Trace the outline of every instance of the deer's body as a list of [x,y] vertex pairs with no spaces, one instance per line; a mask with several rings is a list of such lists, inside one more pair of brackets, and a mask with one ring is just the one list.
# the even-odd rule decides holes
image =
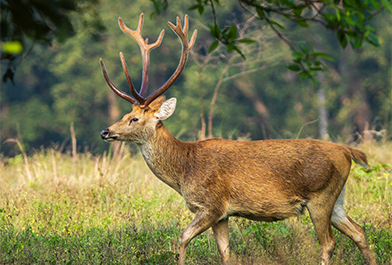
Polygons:
[[[123,56],[121,58],[132,96],[117,89],[109,79],[102,61],[101,64],[107,84],[120,96],[133,104],[133,110],[116,123],[101,132],[101,137],[106,141],[124,141],[138,145],[148,166],[156,176],[179,193],[184,199],[187,206],[196,216],[183,232],[180,239],[179,264],[185,265],[186,247],[193,238],[211,227],[223,262],[227,264],[230,256],[228,222],[230,216],[238,216],[261,221],[272,221],[281,220],[300,214],[305,207],[308,209],[322,248],[322,264],[328,264],[336,243],[331,230],[331,225],[352,239],[361,251],[366,262],[372,265],[376,263],[365,237],[362,228],[347,215],[343,207],[345,186],[350,170],[352,159],[362,164],[367,164],[366,156],[363,152],[346,146],[314,140],[271,140],[240,142],[221,139],[212,139],[190,143],[182,142],[174,138],[161,122],[171,116],[175,109],[176,99],[165,100],[163,94],[180,74],[185,64],[189,50],[195,39],[195,33],[189,45],[187,38],[188,25],[186,18],[184,29],[181,29],[179,18],[176,26],[169,24],[182,41],[183,51],[180,63],[175,73],[164,85],[147,98],[136,92],[130,79]],[[141,47],[144,66],[141,92],[146,90],[148,78],[148,56],[149,50],[158,46],[163,36],[163,32],[156,43],[150,45],[140,36],[142,20],[142,15],[136,32],[127,28],[120,18],[120,28],[135,39]]]
[[240,142],[221,139],[213,139],[188,143],[179,141],[170,134],[162,123],[157,130],[156,135],[147,142],[138,145],[148,166],[156,176],[183,196],[189,209],[193,212],[214,208],[221,214],[220,219],[230,216],[239,216],[262,221],[272,221],[281,220],[301,213],[307,202],[328,189],[332,197],[337,197],[345,184],[351,165],[351,153],[350,148],[340,145],[314,140],[272,140]]

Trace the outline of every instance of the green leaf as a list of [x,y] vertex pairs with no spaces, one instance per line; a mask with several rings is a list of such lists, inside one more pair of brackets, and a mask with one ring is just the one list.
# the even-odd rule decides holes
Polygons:
[[254,43],[257,41],[248,38],[245,38],[237,40],[237,42],[241,43],[245,43],[249,44]]
[[308,25],[306,21],[302,19],[296,19],[295,22],[302,27],[308,27]]
[[345,8],[352,7],[354,3],[354,0],[343,0],[344,6]]
[[281,29],[281,30],[285,30],[285,27],[273,20],[269,20],[269,23],[273,25],[275,25]]
[[299,52],[293,52],[292,55],[293,57],[300,58],[304,58],[307,57],[303,54]]
[[300,43],[299,42],[299,46],[300,48],[305,54],[308,53],[308,49],[304,44]]
[[295,64],[291,64],[285,67],[292,71],[296,71],[297,72],[301,70],[301,67],[299,65]]
[[361,47],[362,45],[362,40],[363,39],[360,38],[356,39],[354,47],[357,49]]
[[23,45],[18,41],[9,41],[11,42],[6,42],[2,45],[2,49],[5,53],[10,54],[18,54],[22,53],[23,49]]
[[235,25],[232,25],[230,28],[229,32],[228,33],[228,38],[231,40],[235,40],[237,36],[237,29]]
[[392,13],[392,5],[390,0],[381,0],[382,3],[387,10]]
[[304,72],[299,73],[299,76],[302,78],[307,78],[309,75],[310,74],[306,71],[302,71]]
[[190,10],[198,9],[200,5],[198,4],[196,4],[187,9]]
[[338,39],[342,47],[345,48],[347,45],[347,39],[344,31],[338,31],[337,34]]
[[218,46],[219,44],[219,42],[220,41],[216,40],[212,42],[208,51],[208,53],[210,53],[215,50]]
[[381,9],[381,7],[379,3],[378,4],[378,0],[370,0],[370,2],[379,12]]
[[155,10],[157,14],[161,14],[164,9],[165,11],[165,5],[159,1],[153,0],[152,1],[154,5]]
[[226,43],[226,47],[228,52],[232,52],[234,49],[238,54],[242,55],[241,56],[244,60],[246,59],[244,55],[238,47],[238,46],[232,43],[228,43],[227,45]]
[[350,42],[352,48],[355,49],[355,40],[351,39],[349,39],[349,43]]
[[260,19],[263,20],[265,15],[264,14],[263,9],[262,9],[259,7],[256,8],[257,14],[258,14]]
[[375,31],[375,28],[371,26],[369,24],[365,26],[365,29],[369,31]]
[[221,31],[218,25],[212,26],[214,25],[209,25],[210,31],[212,36],[218,39],[220,39],[221,33]]
[[204,6],[200,5],[198,8],[198,11],[201,16],[204,12]]
[[227,44],[226,47],[228,52],[232,52],[235,48],[235,45],[231,43]]
[[336,5],[331,5],[331,7],[335,9],[336,13],[336,16],[335,14],[337,21],[339,21],[341,20],[340,12],[340,8]]
[[295,7],[294,12],[293,10],[294,15],[299,17],[302,13],[303,11],[307,6],[308,5],[302,5],[304,6],[299,6]]
[[377,36],[373,33],[371,31],[366,39],[368,42],[375,46],[379,47],[380,46]]
[[346,35],[351,39],[356,39],[358,37],[358,33],[355,31],[348,31],[350,32],[346,32]]
[[320,52],[313,52],[312,56],[313,55],[315,57],[321,57],[329,61],[334,61],[334,60],[329,54]]
[[292,0],[281,0],[279,1],[285,5],[289,6],[290,7],[295,7],[294,1]]
[[234,45],[234,49],[238,52],[236,53],[239,53],[244,60],[246,60],[246,58],[244,54],[242,52],[238,47],[239,46]]
[[365,18],[364,13],[361,12],[357,12],[357,16],[358,20],[359,23],[362,28],[364,27],[364,22]]
[[347,17],[344,17],[341,23],[341,25],[345,23],[349,24],[350,25],[354,25],[352,26],[357,25],[358,27],[358,20],[353,21],[355,20],[352,19],[352,17],[345,16]]

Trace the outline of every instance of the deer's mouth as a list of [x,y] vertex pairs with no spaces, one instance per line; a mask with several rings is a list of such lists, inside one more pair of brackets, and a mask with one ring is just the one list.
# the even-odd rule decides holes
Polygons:
[[112,142],[117,140],[118,136],[112,136],[114,137],[109,137],[104,139],[105,142]]
[[117,140],[118,139],[118,135],[116,135],[110,132],[109,129],[104,129],[106,130],[102,130],[100,134],[102,139],[107,142],[112,142]]

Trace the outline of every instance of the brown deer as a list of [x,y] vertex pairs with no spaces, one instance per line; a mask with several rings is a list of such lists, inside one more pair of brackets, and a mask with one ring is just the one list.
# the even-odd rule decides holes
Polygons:
[[134,38],[140,47],[143,59],[143,77],[140,93],[135,92],[122,52],[120,56],[131,94],[123,93],[111,82],[101,58],[101,65],[106,82],[115,93],[133,104],[133,111],[127,114],[118,122],[101,132],[101,138],[108,142],[121,141],[137,144],[148,166],[157,177],[176,191],[184,198],[187,207],[195,214],[195,218],[184,230],[179,241],[179,264],[185,264],[187,246],[192,239],[211,227],[220,253],[223,264],[228,264],[230,252],[229,244],[228,221],[230,216],[241,216],[252,220],[267,221],[282,220],[300,214],[305,207],[309,212],[322,248],[322,264],[329,264],[336,243],[331,228],[331,224],[355,242],[367,263],[376,264],[374,256],[369,247],[362,228],[347,215],[343,206],[345,186],[350,170],[352,159],[363,165],[367,164],[366,155],[361,151],[345,146],[311,139],[293,140],[271,140],[240,142],[221,139],[211,139],[193,142],[183,142],[177,139],[167,130],[162,121],[170,117],[175,110],[176,98],[166,99],[162,95],[178,78],[185,66],[189,51],[195,42],[196,30],[188,44],[188,19],[186,15],[183,30],[178,16],[176,26],[169,22],[169,26],[180,38],[182,45],[182,53],[179,65],[168,81],[148,97],[144,97],[148,83],[149,55],[150,50],[159,46],[163,37],[163,30],[155,44],[150,44],[141,35],[143,19],[142,13],[136,32],[127,28],[120,17],[119,24],[121,30]]

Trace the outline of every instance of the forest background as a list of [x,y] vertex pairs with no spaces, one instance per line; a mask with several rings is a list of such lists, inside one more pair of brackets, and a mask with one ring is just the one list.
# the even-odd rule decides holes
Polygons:
[[[222,1],[216,21],[222,28],[233,23],[237,26],[238,34],[245,38],[252,38],[256,42],[240,44],[246,61],[237,53],[228,53],[221,43],[213,52],[207,53],[214,40],[208,25],[213,23],[211,11],[207,9],[201,17],[196,10],[189,10],[189,3],[185,1],[170,2],[170,8],[158,15],[149,16],[154,13],[153,2],[145,1],[111,1],[101,0],[96,10],[99,22],[106,30],[98,31],[94,28],[84,26],[91,17],[74,17],[75,36],[62,43],[56,40],[49,46],[36,43],[27,43],[28,51],[21,56],[22,60],[16,65],[14,83],[9,80],[1,85],[1,155],[13,156],[20,151],[15,145],[4,140],[17,138],[28,152],[44,147],[58,145],[61,150],[68,150],[71,145],[70,126],[74,126],[78,151],[89,151],[96,154],[108,149],[109,145],[100,139],[99,132],[116,121],[131,110],[131,105],[118,97],[106,86],[99,63],[99,58],[103,58],[112,81],[126,92],[127,86],[118,53],[122,51],[127,61],[131,77],[138,88],[141,81],[141,57],[137,44],[119,29],[117,20],[120,15],[130,28],[136,28],[140,12],[146,12],[143,35],[154,42],[163,27],[166,31],[162,45],[151,53],[150,83],[148,93],[152,92],[166,81],[173,72],[179,60],[181,48],[179,40],[167,26],[167,21],[175,22],[175,17],[189,13],[191,30],[198,29],[197,40],[182,76],[166,94],[167,98],[174,97],[178,99],[177,111],[165,124],[171,133],[183,140],[191,141],[208,137],[220,137],[232,139],[311,138],[330,139],[335,142],[349,143],[370,133],[377,138],[390,139],[392,126],[391,57],[392,21],[390,12],[381,12],[370,23],[379,38],[380,48],[364,42],[360,49],[353,50],[349,45],[343,50],[335,33],[317,25],[306,27],[277,18],[278,22],[286,27],[285,34],[295,43],[309,50],[311,42],[315,51],[330,54],[334,61],[324,60],[329,70],[315,75],[318,86],[285,68],[292,63],[292,51],[270,28],[264,26],[241,9],[236,1]],[[2,64],[2,74],[7,69]]]

